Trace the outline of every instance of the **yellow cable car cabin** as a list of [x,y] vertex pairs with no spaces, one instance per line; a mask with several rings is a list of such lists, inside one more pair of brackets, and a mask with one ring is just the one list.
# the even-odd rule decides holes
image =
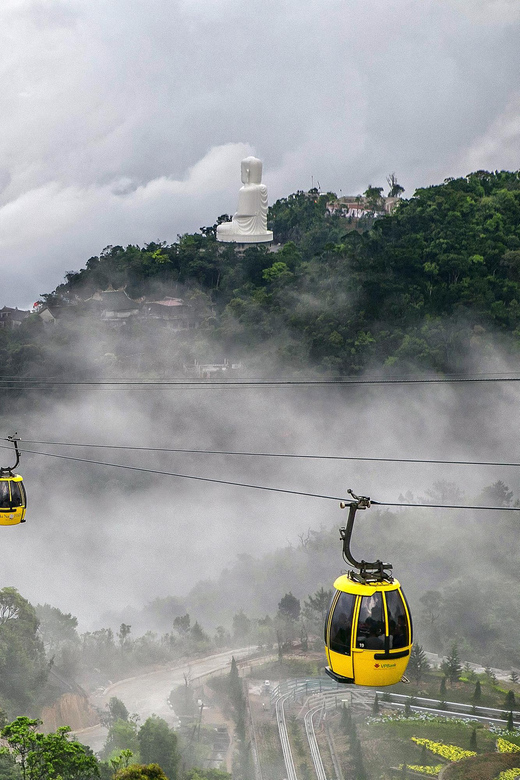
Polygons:
[[325,625],[325,642],[328,665],[325,672],[338,682],[377,687],[391,685],[400,681],[407,667],[412,645],[412,624],[407,603],[398,581],[364,584],[354,581],[347,575],[342,575],[334,583],[335,590]]
[[410,611],[399,582],[391,575],[392,565],[378,560],[373,562],[357,561],[351,553],[350,545],[356,510],[370,508],[370,498],[356,495],[348,491],[355,501],[340,504],[341,508],[349,507],[349,515],[346,527],[340,529],[340,537],[343,542],[343,558],[358,570],[349,572],[337,578],[334,584],[335,590],[325,623],[325,647],[328,664],[325,670],[328,675],[340,683],[379,687],[393,685],[402,679],[408,663],[412,646],[412,624]]
[[20,460],[20,455],[18,447],[18,440],[13,436],[9,436],[8,440],[14,444],[16,455],[16,463],[11,467],[0,467],[0,525],[14,525],[25,522],[25,516],[27,505],[27,499],[22,477],[14,472]]
[[11,476],[0,476],[0,525],[13,525],[25,522],[25,516],[27,503],[25,490],[23,484],[23,480],[20,475],[14,474]]

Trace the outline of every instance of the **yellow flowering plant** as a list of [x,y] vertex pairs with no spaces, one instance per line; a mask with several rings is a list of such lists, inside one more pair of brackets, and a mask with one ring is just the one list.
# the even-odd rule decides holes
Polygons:
[[[429,766],[413,765],[407,764],[407,768],[415,772],[424,774],[430,776],[437,776],[443,767],[442,764],[434,766]],[[403,769],[402,763],[399,767],[399,769]],[[504,780],[510,780],[508,777]]]
[[425,745],[428,750],[437,755],[439,755],[448,760],[454,762],[458,761],[464,758],[477,755],[475,751],[466,750],[461,748],[460,747],[437,742],[424,738],[411,737],[411,738],[417,745]]
[[502,737],[499,737],[496,744],[498,752],[505,753],[509,753],[520,752],[520,747],[514,743],[510,742]]

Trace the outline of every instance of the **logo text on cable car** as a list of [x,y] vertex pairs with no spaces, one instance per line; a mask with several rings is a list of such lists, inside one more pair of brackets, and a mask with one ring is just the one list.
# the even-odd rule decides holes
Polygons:
[[396,667],[396,663],[386,663],[384,664],[374,664],[374,667],[377,669],[387,669]]

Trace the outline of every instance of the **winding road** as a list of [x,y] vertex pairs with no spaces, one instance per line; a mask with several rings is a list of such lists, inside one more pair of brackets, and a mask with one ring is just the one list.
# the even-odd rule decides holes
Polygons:
[[[103,710],[111,697],[115,696],[123,702],[131,714],[135,713],[139,715],[141,723],[154,714],[164,719],[171,726],[178,725],[178,719],[168,702],[168,696],[173,688],[184,684],[186,674],[191,682],[229,667],[233,655],[237,661],[246,657],[257,649],[248,647],[231,651],[227,651],[180,665],[167,668],[115,682],[104,690],[91,696],[91,703]],[[107,729],[100,724],[74,732],[82,743],[90,746],[94,752],[99,752],[103,747],[107,734]]]

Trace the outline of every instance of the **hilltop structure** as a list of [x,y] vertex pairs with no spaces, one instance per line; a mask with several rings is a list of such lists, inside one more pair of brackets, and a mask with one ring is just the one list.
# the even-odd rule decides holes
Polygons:
[[25,319],[30,315],[30,311],[21,310],[17,308],[12,308],[4,305],[0,310],[0,328],[5,328],[13,330],[20,326],[24,319]]
[[261,183],[262,175],[262,162],[257,158],[250,156],[241,161],[241,179],[244,185],[240,188],[237,211],[230,222],[223,223],[218,226],[216,237],[219,242],[242,244],[271,243],[273,239],[273,232],[267,229],[267,220],[268,202],[267,187]]
[[[60,324],[74,317],[75,313],[105,323],[112,328],[118,328],[132,321],[138,321],[142,324],[147,323],[153,327],[165,327],[174,331],[181,331],[199,328],[206,318],[214,316],[214,310],[210,307],[198,308],[180,298],[166,296],[159,300],[143,297],[131,299],[124,288],[114,289],[110,287],[105,290],[97,290],[90,298],[82,299],[77,297],[75,301],[56,306],[42,305],[35,311],[45,326]],[[4,311],[0,309],[0,317]],[[3,322],[0,318],[0,328]]]
[[381,196],[376,203],[372,202],[365,196],[357,195],[359,196],[343,196],[327,203],[327,209],[329,214],[339,213],[342,216],[356,220],[365,217],[378,217],[391,214],[401,199],[397,197],[387,197]]

